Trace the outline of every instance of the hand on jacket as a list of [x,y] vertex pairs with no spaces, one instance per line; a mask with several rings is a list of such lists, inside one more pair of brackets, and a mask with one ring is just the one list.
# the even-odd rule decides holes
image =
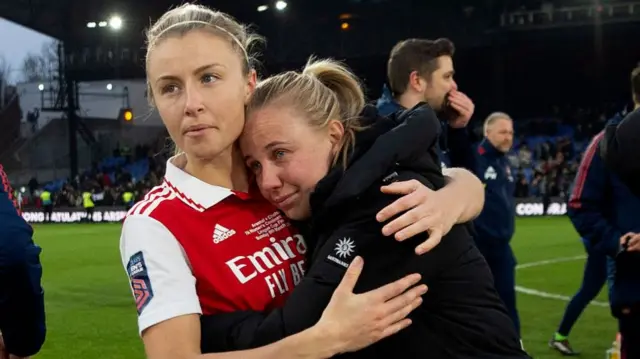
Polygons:
[[640,252],[640,234],[631,232],[629,232],[621,237],[620,240],[620,245],[624,248],[626,248],[626,251],[631,252]]
[[389,236],[395,233],[395,239],[399,241],[405,240],[421,233],[428,233],[429,235],[426,241],[419,245],[416,249],[416,254],[424,254],[438,245],[444,235],[448,233],[457,221],[459,213],[447,210],[447,206],[442,205],[445,201],[438,199],[441,195],[440,191],[435,191],[425,186],[417,180],[398,182],[382,187],[383,192],[388,194],[405,195],[378,213],[377,218],[378,222],[383,222],[404,211],[408,211],[383,227],[383,235]]
[[411,324],[411,320],[406,317],[422,303],[422,295],[426,293],[427,289],[426,285],[416,285],[421,279],[420,274],[412,274],[379,288],[360,294],[353,293],[356,284],[363,268],[363,261],[361,257],[356,257],[351,263],[316,326],[317,329],[326,334],[326,339],[337,344],[339,353],[356,351],[368,346],[405,328]]

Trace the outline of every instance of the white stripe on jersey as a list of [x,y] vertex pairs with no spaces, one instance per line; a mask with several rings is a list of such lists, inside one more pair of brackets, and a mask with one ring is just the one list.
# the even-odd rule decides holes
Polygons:
[[141,214],[145,216],[149,216],[158,206],[158,205],[164,201],[173,199],[175,198],[175,194],[171,192],[167,192],[163,191],[162,193],[158,194],[158,197],[152,202],[151,202],[147,208],[143,210]]
[[127,214],[127,216],[132,215],[140,215],[147,216],[151,214],[157,207],[161,202],[175,198],[175,194],[167,187],[163,184],[154,188],[149,192],[147,194],[143,200],[137,203],[131,208]]

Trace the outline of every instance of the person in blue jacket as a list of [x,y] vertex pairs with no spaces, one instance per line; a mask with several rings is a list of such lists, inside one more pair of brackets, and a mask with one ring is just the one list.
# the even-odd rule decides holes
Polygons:
[[515,227],[515,183],[506,154],[511,150],[513,143],[513,122],[510,116],[504,113],[497,112],[488,116],[484,124],[484,138],[477,149],[477,164],[475,173],[485,185],[485,204],[481,213],[474,222],[476,234],[475,241],[490,267],[494,278],[495,288],[509,311],[510,316],[519,334],[520,328],[519,316],[516,307],[515,278],[515,271],[516,261],[510,243]]
[[587,254],[587,259],[585,263],[582,282],[580,287],[576,293],[571,299],[567,305],[561,321],[556,331],[549,342],[549,346],[564,355],[573,356],[580,354],[570,345],[568,338],[571,330],[586,307],[600,292],[606,283],[607,279],[607,262],[606,255],[600,251],[596,250],[589,240],[581,238]]
[[[564,355],[573,356],[579,354],[571,345],[568,339],[571,330],[574,325],[586,307],[600,292],[607,280],[607,261],[606,254],[594,246],[588,238],[581,238],[587,254],[587,259],[585,263],[582,282],[580,287],[576,293],[568,303],[558,328],[549,342],[549,346]],[[588,166],[584,161],[591,161],[598,146],[591,144],[586,151],[581,164],[581,168]],[[570,196],[576,193],[576,185],[581,184],[577,181],[584,181],[584,175],[578,175],[574,181],[573,189],[569,198],[569,202],[579,200]],[[618,123],[623,117],[618,113],[609,123]],[[569,212],[570,216],[576,212]]]
[[[610,305],[612,313],[618,320],[620,332],[622,336],[622,347],[623,357],[640,359],[640,197],[632,192],[619,177],[607,168],[603,160],[597,153],[605,134],[603,130],[592,140],[585,153],[577,174],[574,186],[568,204],[568,215],[578,232],[593,246],[593,250],[607,254],[607,263]],[[621,116],[615,116],[606,126],[615,126],[622,120]]]
[[13,359],[25,358],[38,353],[44,342],[46,333],[44,299],[44,294],[41,285],[42,269],[39,258],[41,250],[32,240],[33,231],[30,225],[21,217],[12,193],[6,174],[0,164],[0,333],[0,357],[9,357]]
[[441,122],[441,132],[438,145],[440,161],[443,168],[450,167],[461,167],[473,170],[474,153],[469,134],[466,127],[475,110],[475,105],[464,93],[460,92],[454,78],[453,58],[455,51],[454,45],[449,39],[441,38],[436,40],[416,39],[407,39],[396,44],[392,50],[387,64],[387,77],[389,86],[384,85],[382,97],[378,100],[376,105],[381,115],[387,116],[400,110],[409,109],[421,102],[425,102],[436,111]]

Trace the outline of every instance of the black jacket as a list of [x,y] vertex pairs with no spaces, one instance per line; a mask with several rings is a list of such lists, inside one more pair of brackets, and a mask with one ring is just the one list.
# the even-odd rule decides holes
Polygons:
[[424,105],[390,118],[379,117],[374,108],[367,108],[363,116],[367,129],[357,134],[356,146],[351,154],[346,172],[339,164],[320,181],[311,197],[312,218],[306,227],[311,230],[309,248],[315,248],[310,257],[310,267],[304,280],[293,292],[284,307],[268,314],[234,313],[202,317],[203,349],[211,342],[221,343],[216,337],[228,333],[230,324],[233,339],[226,335],[227,344],[233,345],[223,350],[243,348],[267,344],[310,327],[317,322],[350,261],[357,255],[363,256],[365,263],[364,270],[356,287],[356,292],[364,292],[381,286],[410,273],[421,273],[424,281],[430,288],[421,307],[412,313],[413,325],[397,334],[359,352],[342,355],[351,358],[524,358],[515,329],[494,288],[489,268],[474,245],[465,225],[456,225],[434,250],[422,256],[415,255],[414,250],[417,244],[425,240],[423,235],[401,243],[381,235],[382,225],[374,219],[377,212],[397,198],[380,193],[380,185],[398,180],[416,179],[435,190],[446,184],[439,165],[436,143],[439,123],[433,111]]
[[601,157],[585,154],[585,162],[582,188],[569,204],[568,213],[577,230],[598,249],[604,250],[610,257],[609,262],[615,265],[614,275],[609,287],[609,299],[614,316],[621,316],[621,309],[631,307],[632,313],[640,313],[640,253],[626,251],[626,246],[620,246],[619,238],[624,234],[630,232],[637,233],[640,229],[640,143],[640,108],[624,117],[617,115],[607,123],[602,134],[593,139],[591,146],[598,146]]
[[638,109],[628,114],[621,122],[615,121],[609,122],[605,128],[605,133],[600,145],[600,154],[608,168],[619,177],[622,181],[636,196],[640,197],[640,161],[640,109]]
[[[471,137],[467,128],[453,128],[449,126],[448,121],[440,119],[440,132],[437,147],[441,166],[444,168],[455,167],[462,167],[474,171],[477,165],[476,163],[475,146],[473,146]],[[405,110],[395,99],[386,83],[383,87],[382,95],[376,102],[376,106],[380,114],[384,116],[389,116],[396,112]],[[448,118],[447,113],[440,113],[441,118]]]

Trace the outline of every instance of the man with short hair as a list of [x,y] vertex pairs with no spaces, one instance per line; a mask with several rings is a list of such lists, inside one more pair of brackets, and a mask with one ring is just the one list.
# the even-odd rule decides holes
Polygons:
[[385,85],[382,96],[377,102],[378,109],[382,115],[388,115],[399,110],[412,108],[420,102],[425,102],[438,112],[442,127],[442,132],[439,138],[439,149],[442,167],[462,167],[473,170],[474,166],[474,153],[466,127],[475,109],[473,102],[463,93],[459,91],[454,76],[453,58],[455,51],[455,46],[451,41],[445,38],[434,40],[418,39],[412,38],[400,42],[393,47],[387,65],[387,76],[389,87]]
[[640,196],[640,159],[640,64],[631,73],[631,89],[634,106],[633,112],[627,115],[622,121],[614,122],[609,122],[605,128],[605,134],[600,147],[600,153],[607,167],[619,176],[621,180],[625,183],[634,194]]
[[505,113],[495,112],[488,116],[484,123],[484,138],[477,150],[478,155],[477,159],[476,174],[485,185],[485,204],[481,213],[474,221],[476,233],[475,240],[478,247],[484,256],[492,271],[496,290],[506,306],[517,330],[520,334],[520,325],[518,313],[516,308],[515,275],[516,260],[510,245],[510,241],[514,233],[515,225],[515,183],[506,154],[512,149],[514,132],[512,118]]
[[[607,256],[609,293],[609,300],[612,313],[617,319],[622,340],[621,347],[622,358],[640,358],[640,188],[638,177],[640,173],[640,124],[640,68],[635,68],[631,74],[632,95],[635,106],[635,110],[624,118],[617,116],[610,120],[603,131],[594,137],[587,149],[579,168],[567,208],[569,217],[580,234],[597,250]],[[598,148],[602,151],[602,157],[598,155]]]
[[[568,214],[577,230],[582,236],[581,240],[587,254],[587,258],[584,267],[582,282],[578,290],[568,303],[559,326],[548,343],[551,348],[567,356],[574,356],[580,354],[570,345],[569,337],[571,330],[589,303],[596,297],[607,282],[609,275],[607,253],[603,250],[601,241],[611,236],[610,234],[602,235],[605,231],[611,233],[617,227],[607,220],[610,205],[607,196],[603,196],[601,191],[610,191],[609,176],[614,177],[605,167],[597,154],[599,147],[606,142],[602,131],[592,139],[584,154],[568,200]],[[623,115],[619,113],[609,120],[607,126],[615,128],[623,119]],[[592,227],[594,223],[599,223],[596,227]],[[629,198],[627,202],[633,201]]]

